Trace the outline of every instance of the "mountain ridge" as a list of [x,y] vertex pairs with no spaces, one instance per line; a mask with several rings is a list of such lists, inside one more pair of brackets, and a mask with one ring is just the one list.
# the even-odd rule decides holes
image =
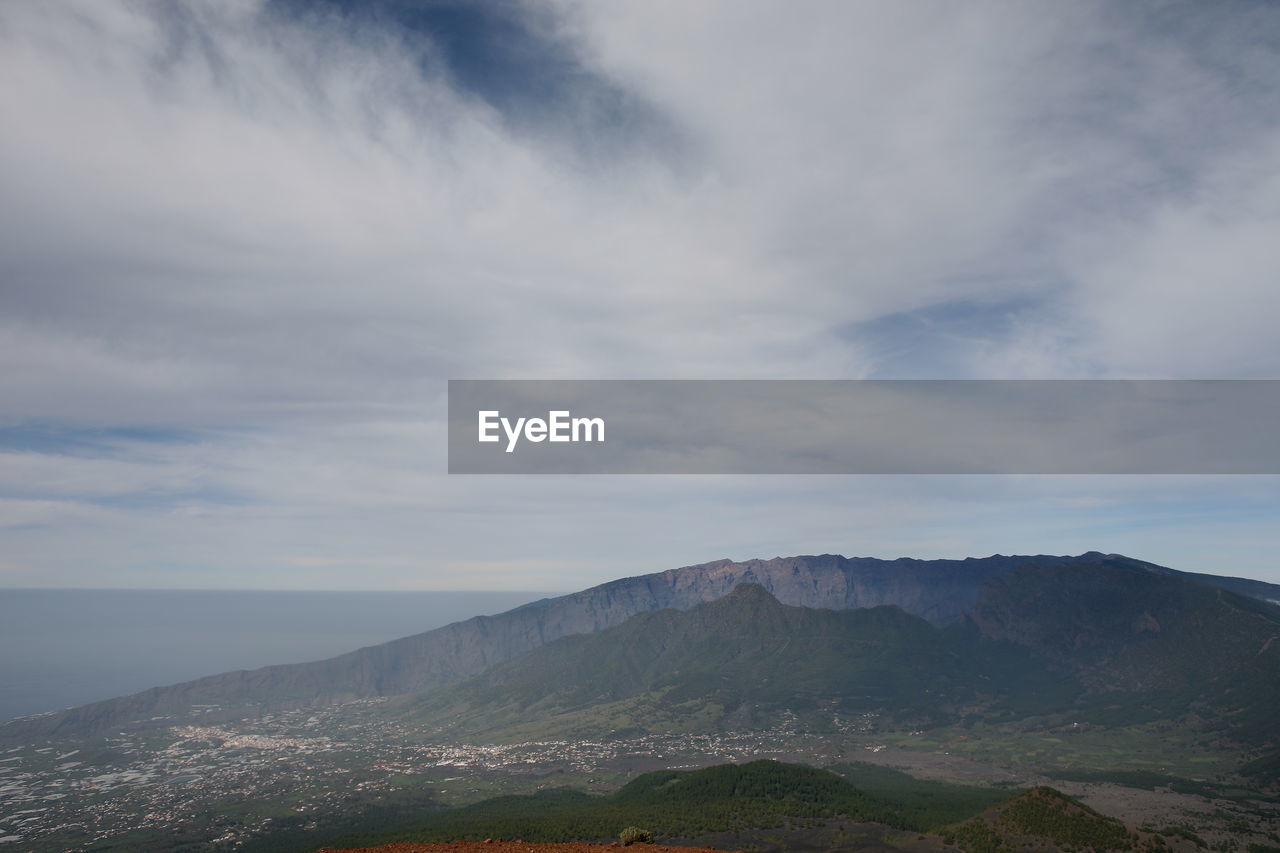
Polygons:
[[356,699],[407,694],[455,682],[564,636],[596,633],[640,613],[668,608],[683,609],[722,597],[740,583],[758,583],[784,604],[830,609],[855,609],[890,604],[939,626],[960,620],[978,601],[983,584],[1029,564],[1068,565],[1099,562],[1161,575],[1184,577],[1204,585],[1247,589],[1254,597],[1280,600],[1280,586],[1244,579],[1186,573],[1122,556],[1089,552],[1076,556],[1004,556],[942,560],[851,558],[831,554],[733,562],[725,559],[612,581],[568,595],[532,602],[501,614],[477,617],[321,661],[225,673],[74,708],[0,724],[0,742],[93,735],[125,726],[171,724],[173,716],[190,714],[194,706],[220,706],[201,715],[209,721],[291,708],[325,705]]
[[759,584],[743,582],[722,598],[686,609],[647,612],[594,634],[563,637],[479,674],[396,705],[395,715],[437,738],[477,738],[498,742],[611,737],[619,731],[660,734],[777,728],[786,718],[811,731],[839,731],[842,720],[870,715],[891,728],[922,728],[979,720],[992,724],[1067,712],[1086,722],[1122,715],[1173,722],[1193,711],[1235,741],[1264,745],[1280,739],[1268,710],[1280,703],[1280,633],[1280,608],[1180,578],[1094,563],[1025,567],[990,581],[966,622],[939,627],[894,605],[838,610],[784,605]]

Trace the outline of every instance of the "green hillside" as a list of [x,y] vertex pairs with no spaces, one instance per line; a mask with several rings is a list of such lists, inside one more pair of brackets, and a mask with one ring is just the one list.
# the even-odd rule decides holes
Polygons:
[[742,584],[725,598],[684,611],[666,610],[641,614],[614,628],[595,634],[564,638],[453,687],[424,696],[402,713],[443,736],[476,735],[493,738],[601,735],[630,730],[684,731],[767,726],[784,710],[799,714],[805,726],[831,729],[863,712],[885,713],[903,725],[926,725],[956,719],[964,709],[977,707],[1000,717],[1053,710],[1070,702],[1081,689],[1076,682],[1012,643],[987,642],[969,628],[939,629],[892,606],[839,611],[784,606],[755,584]]
[[1112,851],[1167,850],[1160,836],[1128,829],[1121,821],[1105,816],[1049,787],[1038,787],[968,821],[942,831],[944,842],[958,846],[965,853],[1003,853],[1020,850],[1069,850],[1105,853]]

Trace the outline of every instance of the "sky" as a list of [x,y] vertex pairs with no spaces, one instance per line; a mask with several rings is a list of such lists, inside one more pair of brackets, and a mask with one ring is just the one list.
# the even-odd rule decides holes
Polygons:
[[493,379],[1195,379],[1280,377],[1280,96],[1280,7],[1268,3],[706,2],[447,2],[16,0],[0,6],[0,587],[563,590],[709,560],[813,553],[926,558],[1018,553],[1117,552],[1177,568],[1279,581],[1280,477],[796,476],[468,477],[445,474],[445,381]]

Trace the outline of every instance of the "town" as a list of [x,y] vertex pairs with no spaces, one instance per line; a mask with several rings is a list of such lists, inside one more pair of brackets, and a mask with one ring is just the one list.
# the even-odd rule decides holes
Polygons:
[[[85,743],[36,744],[0,752],[0,846],[33,851],[72,850],[122,839],[179,833],[206,842],[213,849],[232,848],[268,831],[282,819],[348,813],[390,798],[428,808],[457,805],[505,793],[530,793],[546,787],[571,786],[594,792],[610,791],[638,773],[661,768],[688,768],[767,757],[813,761],[813,742],[786,722],[773,730],[717,734],[668,734],[614,739],[493,744],[424,743],[420,729],[376,715],[383,700],[373,698],[322,709],[288,711],[232,723],[204,722],[219,709],[207,706],[166,728],[126,732]],[[871,729],[875,714],[843,724],[850,734]],[[884,747],[870,743],[864,747],[872,752]]]

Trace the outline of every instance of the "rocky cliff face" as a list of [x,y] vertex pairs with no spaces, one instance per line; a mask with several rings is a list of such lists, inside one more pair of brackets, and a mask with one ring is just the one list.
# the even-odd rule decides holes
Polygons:
[[[80,737],[132,725],[168,725],[171,721],[142,722],[161,715],[186,715],[194,705],[217,705],[222,710],[205,716],[204,720],[369,697],[398,695],[450,683],[566,635],[592,633],[621,623],[637,613],[665,608],[686,609],[704,601],[719,599],[741,582],[758,583],[784,604],[837,610],[891,604],[940,626],[960,618],[975,606],[984,583],[1028,564],[1068,566],[1102,561],[1162,574],[1182,574],[1169,569],[1118,556],[1093,552],[1075,557],[997,555],[981,559],[939,560],[848,558],[836,555],[806,556],[737,562],[722,560],[612,582],[561,597],[534,602],[499,615],[479,617],[323,661],[228,673],[0,725],[0,742],[24,742],[54,736]],[[1212,576],[1185,576],[1212,585],[1245,584],[1254,595],[1280,599],[1280,586]]]

